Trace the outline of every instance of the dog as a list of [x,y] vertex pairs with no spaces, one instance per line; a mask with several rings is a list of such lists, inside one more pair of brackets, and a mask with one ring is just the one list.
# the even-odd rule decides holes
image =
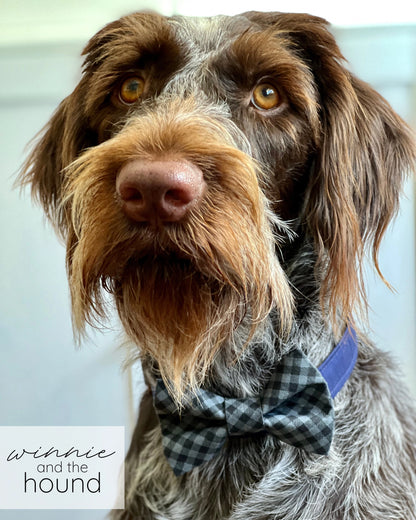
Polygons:
[[74,91],[61,103],[35,145],[21,176],[67,243],[67,263],[74,329],[81,337],[87,324],[100,325],[106,318],[110,293],[125,331],[143,365],[146,387],[126,463],[126,507],[112,513],[112,519],[135,520],[416,520],[416,410],[389,355],[378,350],[358,327],[367,307],[362,269],[364,253],[369,250],[379,273],[377,257],[383,233],[397,210],[404,177],[415,169],[416,148],[413,133],[380,95],[349,71],[325,20],[305,14],[248,12],[238,16],[205,18],[165,17],[152,13],[133,13],[109,24],[91,39],[84,50],[83,76]]

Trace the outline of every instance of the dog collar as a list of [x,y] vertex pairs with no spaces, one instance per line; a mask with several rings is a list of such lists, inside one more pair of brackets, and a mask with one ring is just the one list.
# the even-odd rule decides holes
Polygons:
[[353,370],[357,360],[358,354],[358,344],[356,331],[350,326],[348,326],[343,336],[338,344],[327,358],[318,368],[327,383],[332,399],[336,396],[349,378]]
[[208,461],[219,453],[229,437],[246,437],[261,433],[273,435],[281,441],[312,453],[327,454],[331,445],[334,427],[333,399],[348,379],[355,365],[358,353],[357,339],[355,331],[349,327],[338,344],[327,359],[317,369],[300,349],[294,349],[282,357],[264,388],[261,395],[247,398],[227,398],[201,388],[180,411],[171,397],[163,381],[158,378],[154,393],[154,405],[161,424],[164,453],[175,474],[179,476]]

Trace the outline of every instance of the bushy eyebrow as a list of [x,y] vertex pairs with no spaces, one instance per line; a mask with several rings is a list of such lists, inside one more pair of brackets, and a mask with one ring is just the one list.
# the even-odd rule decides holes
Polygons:
[[[157,75],[167,77],[180,66],[182,53],[179,45],[171,28],[164,18],[154,14],[144,13],[137,13],[128,17],[123,18],[107,26],[94,36],[87,45],[83,52],[85,58],[83,70],[84,78],[87,82],[92,77],[88,98],[92,100],[94,107],[99,107],[104,101],[116,83],[122,76],[130,71],[138,71],[152,66]],[[87,106],[87,110],[92,107]]]
[[279,31],[275,29],[263,30],[250,29],[237,36],[223,53],[216,58],[214,65],[219,75],[223,74],[242,88],[251,89],[257,81],[265,77],[275,78],[280,88],[284,90],[291,102],[301,110],[309,111],[314,108],[315,102],[317,96],[313,73],[305,62],[297,54],[293,47],[293,43],[285,31]]

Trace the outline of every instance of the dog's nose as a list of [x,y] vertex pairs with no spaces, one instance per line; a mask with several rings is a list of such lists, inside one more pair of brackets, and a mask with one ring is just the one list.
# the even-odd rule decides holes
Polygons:
[[176,161],[172,160],[150,161],[138,159],[126,163],[119,171],[116,182],[116,190],[122,202],[123,211],[131,219],[137,222],[155,223],[160,222],[179,222],[189,214],[190,210],[196,207],[201,201],[206,187],[202,171],[193,163],[183,160]]

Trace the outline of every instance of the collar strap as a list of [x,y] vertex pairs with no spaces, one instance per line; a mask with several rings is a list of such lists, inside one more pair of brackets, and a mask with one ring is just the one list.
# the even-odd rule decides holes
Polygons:
[[358,354],[358,344],[356,331],[349,325],[340,341],[331,353],[326,359],[318,368],[327,383],[332,398],[334,398],[342,388],[351,375],[357,360]]

